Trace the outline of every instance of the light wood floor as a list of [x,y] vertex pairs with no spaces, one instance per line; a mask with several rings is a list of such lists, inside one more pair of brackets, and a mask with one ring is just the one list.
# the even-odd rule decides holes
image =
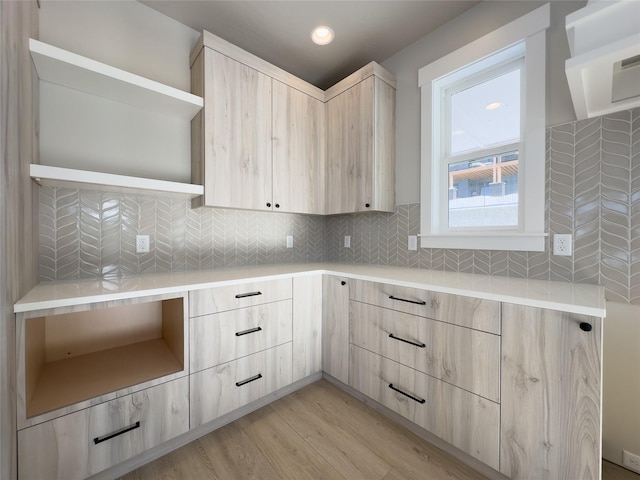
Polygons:
[[[205,479],[236,480],[248,479],[265,480],[277,479],[380,480],[481,480],[485,478],[438,449],[324,380],[323,379],[234,422],[124,476],[120,480],[196,480]],[[603,480],[640,480],[640,476],[609,462],[603,462]]]

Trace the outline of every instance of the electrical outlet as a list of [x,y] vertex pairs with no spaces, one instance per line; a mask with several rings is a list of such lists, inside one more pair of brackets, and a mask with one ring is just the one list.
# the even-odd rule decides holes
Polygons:
[[136,238],[136,253],[145,253],[150,251],[150,244],[149,235],[137,235]]
[[346,248],[350,248],[350,246],[351,236],[345,236],[344,239],[344,247]]
[[623,450],[623,455],[622,459],[624,467],[636,472],[640,473],[640,456],[634,454],[627,451]]
[[555,234],[553,238],[553,255],[562,256],[572,256],[572,234]]
[[408,250],[412,251],[416,251],[417,249],[417,235],[409,235],[408,238]]
[[293,236],[289,235],[287,236],[286,237],[286,248],[293,248]]

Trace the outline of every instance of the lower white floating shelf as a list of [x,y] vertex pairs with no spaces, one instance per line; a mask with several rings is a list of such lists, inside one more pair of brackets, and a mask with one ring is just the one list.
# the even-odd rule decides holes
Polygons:
[[88,189],[97,189],[101,191],[124,193],[133,193],[149,195],[158,194],[193,198],[204,194],[204,186],[160,180],[95,172],[35,164],[30,164],[30,176],[41,185],[67,188]]

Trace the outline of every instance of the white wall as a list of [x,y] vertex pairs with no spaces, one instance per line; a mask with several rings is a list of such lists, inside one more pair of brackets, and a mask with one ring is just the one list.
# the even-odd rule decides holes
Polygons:
[[[529,1],[488,1],[478,5],[384,61],[382,65],[397,76],[396,196],[398,204],[418,203],[420,199],[420,94],[418,86],[418,69],[538,7],[547,2]],[[564,62],[569,53],[564,24],[566,14],[584,6],[585,1],[554,1],[551,5],[551,25],[547,35],[547,126],[576,120],[564,71]]]
[[[41,149],[40,163],[78,169],[185,182],[190,182],[190,122],[162,115],[43,82],[40,89]],[[189,53],[199,33],[134,0],[114,1],[43,1],[40,13],[40,40],[70,51],[185,91],[190,91]]]
[[640,456],[640,305],[631,305],[607,302],[607,317],[604,322],[603,335],[604,356],[603,369],[603,457],[615,463],[622,464],[622,449],[626,450]]

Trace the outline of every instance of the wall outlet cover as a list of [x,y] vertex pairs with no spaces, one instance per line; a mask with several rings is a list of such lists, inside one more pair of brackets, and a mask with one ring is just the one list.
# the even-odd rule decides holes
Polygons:
[[286,248],[293,248],[293,236],[289,235],[287,236],[286,237]]
[[623,454],[622,458],[624,467],[629,469],[635,472],[640,473],[640,456],[627,451],[623,449]]
[[408,238],[408,250],[412,251],[416,251],[417,249],[417,235],[409,235]]
[[553,239],[553,255],[562,256],[572,256],[572,234],[554,234]]
[[137,235],[136,238],[136,253],[146,253],[150,251],[150,244],[149,235]]
[[350,248],[351,236],[345,236],[344,239],[344,247],[346,248]]

